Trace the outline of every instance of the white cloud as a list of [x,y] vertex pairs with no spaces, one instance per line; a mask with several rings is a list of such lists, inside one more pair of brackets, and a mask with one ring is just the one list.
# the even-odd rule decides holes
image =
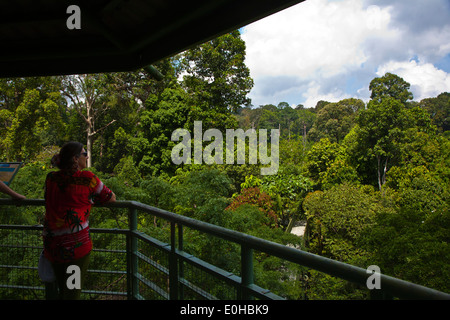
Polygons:
[[425,63],[417,62],[414,60],[402,62],[391,61],[379,67],[377,71],[377,76],[382,76],[387,72],[393,73],[401,77],[411,85],[411,90],[413,93],[415,101],[419,101],[425,98],[436,96],[443,92],[450,92],[450,74],[442,70],[438,69],[430,63]]
[[[421,77],[433,76],[442,77],[428,82],[437,84],[436,88],[447,87],[438,83],[446,83],[445,76],[436,70],[431,70],[432,65],[450,53],[450,22],[450,13],[442,10],[442,0],[435,0],[429,5],[419,1],[410,5],[401,0],[396,1],[364,0],[308,0],[245,27],[242,37],[246,43],[246,63],[255,82],[254,88],[249,95],[255,106],[271,103],[276,104],[283,101],[293,104],[301,103],[308,107],[314,107],[318,100],[335,101],[340,98],[355,97],[367,101],[369,82],[377,76],[375,72],[390,61],[408,61],[414,58],[431,64],[422,63],[413,68],[406,68],[411,76],[410,82],[417,98],[433,92],[432,85],[420,80],[421,76],[417,74],[412,78],[413,72],[429,72]],[[404,14],[404,8],[409,10],[408,15]]]
[[308,79],[314,72],[318,72],[326,78],[351,68],[358,67],[368,59],[360,46],[366,37],[387,33],[389,21],[389,9],[383,9],[373,6],[363,9],[360,0],[350,0],[329,3],[325,0],[310,0],[247,26],[242,37],[246,42],[247,48],[248,65],[254,77],[265,76],[276,76],[282,74],[288,76],[299,76]]
[[339,101],[350,97],[349,95],[338,89],[334,89],[332,92],[324,93],[320,93],[320,86],[316,81],[311,81],[308,86],[307,91],[303,95],[305,99],[304,106],[308,108],[313,107],[317,104],[318,101],[338,102]]
[[247,64],[257,85],[261,78],[281,76],[296,77],[301,82],[308,82],[309,92],[321,92],[317,86],[321,79],[329,79],[339,74],[346,73],[358,68],[369,59],[362,46],[367,37],[377,37],[381,35],[395,37],[395,33],[388,29],[390,19],[389,8],[380,8],[376,6],[370,6],[364,9],[360,0],[350,0],[335,2],[329,2],[325,0],[309,0],[300,4],[256,22],[245,27],[242,37],[246,43]]

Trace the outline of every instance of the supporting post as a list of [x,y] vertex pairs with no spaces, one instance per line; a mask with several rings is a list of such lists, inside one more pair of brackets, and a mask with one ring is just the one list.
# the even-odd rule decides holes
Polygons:
[[[178,224],[178,247],[179,251],[183,251],[183,226],[180,224]],[[183,278],[184,276],[184,269],[183,265],[184,263],[182,259],[179,259],[179,278]],[[179,291],[179,298],[180,300],[184,300],[184,287],[183,285],[179,285],[178,289]]]
[[179,300],[178,291],[178,283],[179,279],[178,270],[178,260],[176,254],[176,224],[172,220],[171,225],[171,251],[169,257],[169,300]]
[[129,300],[133,299],[137,299],[139,291],[139,281],[136,276],[138,272],[137,241],[136,236],[135,238],[134,233],[137,229],[137,209],[130,206],[129,211],[129,232],[127,238],[127,291]]
[[253,249],[243,245],[241,245],[241,300],[252,300],[253,296],[249,292],[247,289],[254,281],[253,266]]

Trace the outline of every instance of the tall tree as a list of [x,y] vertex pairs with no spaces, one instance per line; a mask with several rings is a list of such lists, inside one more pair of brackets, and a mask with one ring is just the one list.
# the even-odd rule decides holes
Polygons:
[[43,145],[53,144],[63,137],[65,132],[65,125],[62,118],[64,111],[60,94],[56,92],[48,94],[45,100],[42,99],[38,90],[34,89],[29,90],[27,89],[20,104],[16,109],[10,126],[6,131],[6,136],[3,142],[6,148],[7,157],[10,161],[13,159],[23,161],[32,160],[40,151]]
[[369,249],[373,254],[371,263],[378,265],[385,274],[441,291],[449,293],[450,285],[448,280],[450,276],[450,252],[449,248],[450,218],[448,211],[449,196],[448,179],[442,179],[440,172],[433,172],[424,166],[408,167],[398,181],[396,193],[391,189],[386,190],[385,194],[393,193],[392,202],[396,209],[394,212],[377,211],[375,223],[364,236],[366,245],[361,246]]
[[[54,131],[56,126],[61,125],[58,121],[54,123],[53,120],[63,116],[61,108],[66,104],[59,95],[61,83],[59,77],[28,77],[26,78],[6,78],[0,79],[0,149],[5,160],[7,155],[12,159],[24,159],[34,155],[34,151],[30,152],[23,150],[24,153],[19,152],[20,147],[27,145],[34,150],[39,147],[36,143],[47,145],[62,137]],[[43,103],[52,101],[58,105],[58,111],[53,110],[53,114],[47,112],[51,106],[47,105],[45,109]],[[35,138],[33,143],[28,142]],[[18,132],[23,132],[23,135]]]
[[386,175],[390,168],[402,162],[402,151],[404,147],[404,142],[409,132],[408,129],[416,127],[422,131],[428,131],[432,130],[430,120],[426,112],[418,107],[411,109],[406,108],[401,102],[392,98],[386,98],[380,102],[370,101],[367,109],[360,113],[357,119],[357,125],[351,133],[345,138],[348,149],[348,153],[359,174],[363,177],[363,181],[372,185],[374,179],[380,190],[386,181]]
[[183,64],[185,73],[183,81],[183,85],[192,98],[194,103],[193,104],[203,108],[213,109],[221,113],[230,112],[236,112],[243,106],[250,105],[250,100],[247,96],[253,85],[253,81],[250,76],[250,72],[248,68],[245,64],[245,42],[241,39],[239,31],[236,30],[207,42],[194,48],[187,50],[184,54]]
[[320,188],[322,184],[323,176],[330,167],[333,162],[339,158],[343,156],[344,150],[342,146],[335,142],[330,142],[329,138],[323,138],[312,146],[311,150],[307,153],[307,157],[306,168],[308,172],[309,177],[315,181]]
[[290,139],[292,134],[293,134],[293,127],[295,122],[298,118],[298,114],[295,109],[292,108],[289,104],[285,102],[280,102],[277,107],[279,109],[280,121],[281,119],[280,128],[280,132],[281,136],[288,137],[286,138]]
[[341,142],[346,135],[354,125],[354,119],[358,111],[364,109],[364,102],[361,100],[352,98],[342,100],[336,103],[330,103],[321,108],[317,113],[317,118],[312,128],[309,133],[309,138],[318,142],[321,138],[327,138],[334,142]]
[[92,149],[95,135],[116,121],[115,118],[101,128],[96,128],[96,121],[101,114],[106,112],[110,109],[111,105],[108,104],[108,96],[111,91],[109,91],[110,87],[108,85],[106,74],[87,74],[85,75],[72,75],[63,77],[63,94],[72,102],[71,107],[75,109],[79,115],[83,120],[85,124],[86,138],[86,150],[88,154],[88,162],[87,166],[91,168],[92,162]]
[[391,97],[399,101],[404,104],[409,100],[413,100],[413,94],[409,91],[410,87],[410,84],[400,77],[391,73],[387,73],[382,77],[375,78],[370,82],[369,89],[371,92],[371,99],[380,103],[383,98]]
[[37,89],[41,98],[45,100],[48,94],[54,92],[60,92],[61,80],[59,77],[29,77],[25,78],[0,78],[0,111],[5,109],[14,112],[22,101],[27,90]]
[[130,139],[134,159],[142,175],[171,175],[175,172],[176,168],[171,159],[171,152],[176,143],[171,140],[172,133],[179,128],[187,128],[190,109],[187,103],[187,96],[184,90],[177,86],[173,88],[167,88],[158,96],[152,95],[146,102],[146,109],[141,112],[139,118],[138,131],[136,136]]
[[407,104],[407,100],[412,98],[412,94],[409,90],[410,84],[396,75],[388,73],[385,76],[373,79],[370,84],[371,94],[372,99],[364,110],[360,111],[356,119],[357,124],[345,140],[348,147],[348,153],[352,163],[362,178],[364,183],[377,185],[380,190],[386,181],[386,172],[401,160],[401,146],[408,129],[419,125],[426,131],[429,127],[429,118],[424,110]]
[[167,88],[178,87],[177,76],[178,57],[172,57],[157,62],[153,65],[161,75],[157,79],[152,71],[145,68],[130,72],[111,73],[105,74],[107,83],[110,88],[107,103],[110,107],[107,112],[101,113],[96,121],[99,128],[108,125],[111,121],[116,120],[113,125],[108,126],[96,136],[93,151],[93,165],[104,172],[113,172],[116,166],[124,156],[132,155],[133,164],[137,166],[143,156],[142,152],[145,148],[137,142],[148,137],[148,129],[142,126],[142,115],[147,112],[154,112],[154,101],[158,100]]
[[306,144],[307,136],[307,135],[313,126],[316,118],[317,116],[315,112],[313,110],[315,109],[309,108],[311,109],[306,109],[302,107],[298,107],[294,110],[296,111],[298,116],[297,118],[294,122],[292,126],[292,131],[293,133],[303,137],[303,143]]
[[271,104],[267,105],[265,105],[261,106],[262,112],[261,110],[261,115],[258,122],[258,128],[263,129],[279,129],[281,124],[280,111],[277,107]]
[[434,98],[427,98],[420,101],[420,106],[426,110],[430,115],[433,124],[437,126],[440,132],[444,132],[450,130],[450,92],[445,92],[440,94]]
[[307,227],[305,238],[309,246],[311,252],[331,258],[349,263],[354,262],[362,255],[366,254],[364,249],[358,245],[358,239],[369,226],[373,225],[374,219],[377,213],[384,209],[377,193],[370,191],[370,188],[345,183],[324,191],[316,191],[307,195],[303,204],[307,219]]

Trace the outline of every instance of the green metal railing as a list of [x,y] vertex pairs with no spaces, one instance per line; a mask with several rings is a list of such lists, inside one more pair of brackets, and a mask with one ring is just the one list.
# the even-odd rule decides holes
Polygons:
[[[107,299],[224,299],[228,300],[241,299],[285,299],[280,295],[260,287],[254,283],[254,252],[263,253],[352,282],[364,287],[370,274],[364,269],[316,255],[300,250],[227,229],[133,201],[118,201],[105,206],[115,210],[125,210],[128,217],[128,226],[123,229],[107,229],[91,228],[95,253],[91,259],[86,286],[83,291],[84,297]],[[7,298],[42,299],[50,296],[51,286],[42,284],[37,276],[37,261],[42,247],[40,235],[43,226],[22,226],[0,225],[0,293],[9,291],[3,295]],[[209,236],[223,239],[240,247],[240,275],[219,268],[192,255],[184,250],[184,229],[192,229]],[[381,289],[370,291],[382,292],[384,297],[394,297],[410,299],[450,299],[450,295],[442,292],[381,274],[379,274]],[[138,213],[166,221],[170,225],[168,241],[162,241],[138,230]],[[19,202],[7,199],[0,199],[0,208],[15,206],[45,206],[44,200],[32,199]],[[104,270],[104,265],[114,265],[116,270]]]

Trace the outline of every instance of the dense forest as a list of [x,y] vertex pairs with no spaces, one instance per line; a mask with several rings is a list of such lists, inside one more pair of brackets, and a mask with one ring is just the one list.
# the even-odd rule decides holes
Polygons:
[[[245,64],[245,43],[236,30],[153,65],[162,75],[162,80],[156,80],[148,68],[130,72],[46,77],[0,79],[0,161],[20,161],[24,163],[11,187],[29,198],[43,198],[43,186],[46,174],[51,170],[50,159],[67,140],[84,142],[89,158],[89,167],[116,193],[118,200],[134,200],[280,243],[293,245],[310,252],[365,268],[371,265],[378,265],[382,273],[450,293],[450,216],[448,211],[450,178],[450,137],[449,133],[450,93],[443,93],[435,97],[415,102],[408,83],[397,75],[388,73],[371,81],[369,85],[371,96],[368,102],[353,98],[335,102],[319,101],[313,109],[284,103],[253,106],[247,96],[254,83]],[[260,164],[173,164],[170,153],[177,143],[170,139],[177,127],[193,132],[194,121],[202,121],[203,129],[280,129],[279,170],[275,175],[261,175]],[[285,297],[292,299],[339,299],[366,298],[367,294],[350,285],[314,271],[300,269],[287,279],[280,279],[278,271],[286,266],[267,257],[257,256],[256,283],[261,286],[278,286]],[[233,256],[225,254],[220,242],[193,237],[197,242],[185,245],[199,257],[234,272]],[[16,209],[16,214],[0,213],[1,224],[37,224],[43,216],[32,209]],[[100,220],[93,212],[91,224],[97,227],[115,227],[117,220],[111,215],[103,214]],[[304,237],[293,236],[290,231],[298,222],[306,222]],[[154,221],[140,220],[140,228],[156,231]]]

